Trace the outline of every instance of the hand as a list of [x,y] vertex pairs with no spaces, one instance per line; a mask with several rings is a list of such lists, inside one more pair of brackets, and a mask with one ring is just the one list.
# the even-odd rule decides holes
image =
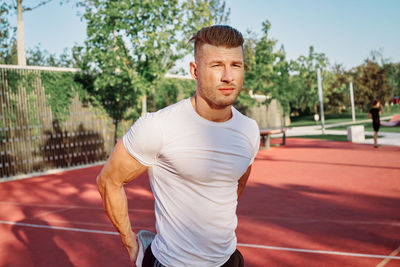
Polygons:
[[128,251],[131,263],[131,266],[136,267],[136,263],[138,252],[138,243],[136,239],[135,239],[131,247],[131,248],[128,249]]
[[139,248],[136,234],[134,232],[130,232],[133,234],[128,238],[127,238],[124,240],[122,240],[123,243],[128,252],[130,258],[131,266],[136,267],[136,263],[138,252],[138,248]]

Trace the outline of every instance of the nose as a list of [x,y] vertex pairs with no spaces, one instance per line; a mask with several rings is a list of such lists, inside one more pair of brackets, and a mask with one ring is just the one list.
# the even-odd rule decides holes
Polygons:
[[227,83],[231,83],[233,81],[233,77],[231,68],[228,66],[226,66],[223,71],[221,78],[221,81]]

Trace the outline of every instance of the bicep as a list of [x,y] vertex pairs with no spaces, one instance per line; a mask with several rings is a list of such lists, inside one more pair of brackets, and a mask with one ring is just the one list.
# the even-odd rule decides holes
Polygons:
[[118,141],[110,156],[104,166],[97,180],[104,180],[120,185],[131,181],[136,178],[146,170],[148,167],[142,164],[129,154],[124,145],[122,139]]

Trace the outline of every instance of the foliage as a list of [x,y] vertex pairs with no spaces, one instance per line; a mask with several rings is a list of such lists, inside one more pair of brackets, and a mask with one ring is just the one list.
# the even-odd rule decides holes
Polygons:
[[144,94],[150,95],[149,99],[151,108],[155,109],[156,87],[157,82],[166,72],[172,68],[177,60],[181,58],[191,49],[187,44],[188,35],[193,33],[193,29],[212,24],[214,18],[221,18],[221,15],[225,15],[225,2],[207,0],[203,1],[156,0],[152,1],[129,0],[119,1],[92,0],[80,3],[85,7],[84,19],[87,21],[86,62],[81,68],[88,74],[96,74],[92,94],[96,101],[102,104],[114,121],[116,129],[120,121],[128,116],[128,109],[137,115],[141,113],[140,100]]
[[[6,2],[0,3],[0,64],[14,64],[17,62],[16,55],[16,41],[13,37],[14,31],[15,33],[15,28],[12,28],[8,20],[8,16],[11,9],[11,6]],[[11,55],[13,54],[16,56],[14,61]]]
[[4,77],[10,91],[11,92],[15,94],[17,93],[19,88],[24,88],[28,94],[34,90],[34,84],[37,77],[36,73],[31,72],[27,73],[23,73],[13,70],[6,70],[5,73]]
[[[319,53],[315,52],[314,47],[310,46],[308,56],[301,56],[296,60],[290,62],[290,69],[293,74],[290,80],[290,86],[292,89],[292,96],[290,100],[291,112],[295,111],[303,114],[318,113],[318,107],[319,103],[318,94],[317,73],[317,69],[321,69],[321,74],[323,83],[322,86],[324,88],[328,87],[326,83],[331,80],[326,79],[328,74],[327,68],[329,64],[328,58],[326,57],[324,53]],[[327,96],[324,96],[324,103]]]
[[347,135],[339,135],[327,134],[324,134],[320,135],[307,135],[291,136],[288,138],[299,138],[316,139],[321,140],[336,141],[347,142]]
[[[400,133],[400,127],[398,126],[384,126],[382,125],[379,130],[380,133]],[[364,123],[360,123],[350,124],[353,125],[360,125],[364,126],[365,133],[366,132],[374,132],[373,126],[371,122],[366,122]],[[343,130],[345,131],[349,125],[343,125],[345,126],[340,126],[329,128],[329,130]]]
[[216,24],[226,24],[229,20],[230,13],[230,9],[226,7],[225,1],[215,0],[189,0],[185,1],[182,1],[182,6],[181,8],[182,12],[181,16],[187,18],[186,22],[182,21],[184,23],[182,28],[183,34],[183,42],[180,44],[186,49],[192,52],[192,47],[187,47],[186,43],[189,38],[202,27],[209,26]]
[[[27,65],[40,66],[64,67],[72,67],[73,65],[73,60],[69,54],[67,49],[64,49],[63,53],[58,57],[54,54],[49,53],[47,50],[41,48],[39,44],[32,49],[27,50]],[[74,51],[75,47],[71,50]]]
[[[7,83],[7,89],[14,95],[19,94],[19,91],[23,90],[25,95],[29,95],[33,93],[38,85],[43,86],[45,92],[47,105],[50,106],[54,117],[62,121],[68,117],[69,113],[69,108],[72,98],[76,93],[80,87],[80,84],[74,82],[75,73],[63,72],[37,72],[31,71],[21,72],[13,70],[6,70],[4,77]],[[29,108],[34,108],[34,105]]]
[[9,33],[8,29],[10,26],[10,25],[7,18],[10,8],[10,6],[5,2],[4,2],[0,4],[0,26],[1,24],[0,31],[0,44],[2,49],[6,47],[3,47],[6,45],[5,42],[9,37]]
[[326,107],[327,112],[334,113],[341,113],[347,109],[345,108],[351,106],[350,99],[350,94],[349,88],[350,78],[349,74],[345,70],[342,65],[334,65],[332,71],[333,72],[328,72],[326,76],[331,81],[327,83],[328,85],[324,90],[324,95],[327,100],[325,107]]
[[75,96],[76,92],[74,85],[74,73],[66,72],[41,72],[41,78],[44,89],[45,87],[46,101],[49,106],[50,106],[55,118],[60,119],[58,120],[63,121],[67,119],[69,114],[69,109],[72,98]]
[[155,87],[155,104],[157,109],[161,109],[172,104],[177,102],[182,99],[187,98],[194,95],[196,88],[196,84],[194,80],[190,80],[171,78],[164,78],[157,81]]
[[355,101],[355,105],[359,107],[364,111],[368,111],[371,107],[374,100],[378,100],[382,103],[388,102],[392,96],[393,92],[393,88],[389,88],[387,81],[387,75],[388,67],[387,65],[381,66],[377,63],[367,59],[365,63],[351,70],[351,73],[353,77]]
[[266,95],[278,100],[284,108],[285,113],[289,113],[289,98],[290,94],[289,81],[289,65],[285,58],[286,54],[282,46],[278,51],[274,51],[277,41],[269,37],[269,32],[271,24],[268,20],[263,23],[263,34],[260,39],[256,39],[254,36],[249,38],[244,46],[245,60],[245,72],[244,87],[252,91],[256,94],[261,94]]
[[391,63],[387,64],[387,69],[388,67],[387,74],[387,78],[388,86],[393,89],[393,97],[396,96],[400,96],[400,62],[396,63]]

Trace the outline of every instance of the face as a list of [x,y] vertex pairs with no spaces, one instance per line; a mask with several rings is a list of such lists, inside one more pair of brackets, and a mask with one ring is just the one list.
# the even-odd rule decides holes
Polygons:
[[243,52],[242,47],[230,48],[215,46],[207,44],[203,44],[197,52],[195,62],[191,62],[190,69],[192,76],[197,82],[197,95],[205,100],[211,108],[218,109],[222,109],[233,104],[242,89],[244,71]]

